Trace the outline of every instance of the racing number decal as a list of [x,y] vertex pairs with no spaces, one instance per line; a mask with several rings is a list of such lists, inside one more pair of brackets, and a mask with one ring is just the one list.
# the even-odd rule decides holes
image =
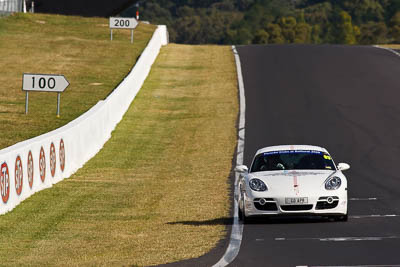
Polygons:
[[63,173],[65,166],[65,148],[63,139],[61,139],[60,142],[59,154],[60,164],[60,168]]
[[23,183],[23,173],[22,162],[20,156],[17,156],[15,164],[15,187],[17,195],[20,195],[22,191]]
[[9,198],[10,187],[9,172],[8,167],[6,162],[5,162],[1,165],[0,174],[0,187],[1,195],[3,202],[3,203],[7,203],[7,202]]
[[40,176],[43,183],[45,180],[46,169],[45,154],[43,147],[41,147],[39,159],[39,164]]
[[56,176],[55,175],[56,167],[56,154],[55,147],[53,143],[51,143],[50,150],[50,169],[52,177]]
[[33,185],[34,168],[33,163],[33,158],[32,153],[33,152],[29,151],[27,163],[28,180],[28,182],[31,189]]

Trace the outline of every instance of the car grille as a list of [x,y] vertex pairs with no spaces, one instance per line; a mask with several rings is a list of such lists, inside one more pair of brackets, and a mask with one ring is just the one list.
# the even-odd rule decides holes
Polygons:
[[282,205],[281,208],[282,210],[287,211],[303,211],[310,210],[314,207],[313,206],[312,204],[308,205]]
[[332,203],[328,203],[327,201],[328,197],[320,197],[316,205],[316,209],[319,210],[328,209],[332,209],[337,207],[339,203],[339,198],[337,197],[331,197],[333,198],[333,202]]
[[268,198],[264,200],[268,201],[263,205],[262,206],[259,202],[260,199],[256,198],[255,200],[254,198],[254,205],[256,209],[266,211],[277,211],[278,209],[276,202],[272,199]]

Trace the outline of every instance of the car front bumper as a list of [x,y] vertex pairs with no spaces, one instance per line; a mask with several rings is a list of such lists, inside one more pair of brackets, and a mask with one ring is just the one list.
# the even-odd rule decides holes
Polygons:
[[[346,190],[342,190],[338,191],[332,191],[322,192],[316,195],[291,195],[287,196],[283,195],[273,195],[262,193],[256,193],[249,196],[244,193],[244,207],[246,216],[278,215],[308,214],[323,215],[343,215],[347,214],[347,209],[348,199]],[[288,203],[288,199],[298,199],[307,200],[306,203],[290,204]]]

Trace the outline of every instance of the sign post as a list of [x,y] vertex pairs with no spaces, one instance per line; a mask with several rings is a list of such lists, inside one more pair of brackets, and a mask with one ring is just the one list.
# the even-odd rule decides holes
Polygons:
[[26,99],[25,110],[25,114],[28,114],[28,107],[29,97],[29,93],[30,92],[26,91]]
[[23,73],[23,83],[22,90],[26,92],[26,97],[25,114],[29,113],[28,112],[29,98],[29,91],[46,92],[58,92],[57,99],[57,117],[61,116],[60,115],[60,98],[61,92],[65,91],[65,90],[69,85],[69,83],[63,75],[41,74],[31,74]]
[[57,117],[61,116],[60,115],[60,97],[61,93],[59,91],[57,94]]
[[113,29],[130,29],[131,31],[131,43],[133,43],[133,30],[137,27],[138,23],[138,21],[134,18],[126,18],[110,17],[109,21],[110,35],[111,42],[113,39]]

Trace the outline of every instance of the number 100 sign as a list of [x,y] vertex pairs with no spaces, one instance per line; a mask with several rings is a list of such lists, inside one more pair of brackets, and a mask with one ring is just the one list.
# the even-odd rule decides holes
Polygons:
[[22,90],[26,92],[25,114],[28,114],[29,96],[29,91],[50,92],[54,92],[58,93],[57,98],[57,117],[60,113],[60,95],[69,85],[69,83],[63,75],[39,74],[29,74],[23,73],[23,81]]
[[24,73],[23,76],[23,91],[30,91],[53,92],[63,92],[69,85],[69,83],[63,75],[36,74],[28,74]]

